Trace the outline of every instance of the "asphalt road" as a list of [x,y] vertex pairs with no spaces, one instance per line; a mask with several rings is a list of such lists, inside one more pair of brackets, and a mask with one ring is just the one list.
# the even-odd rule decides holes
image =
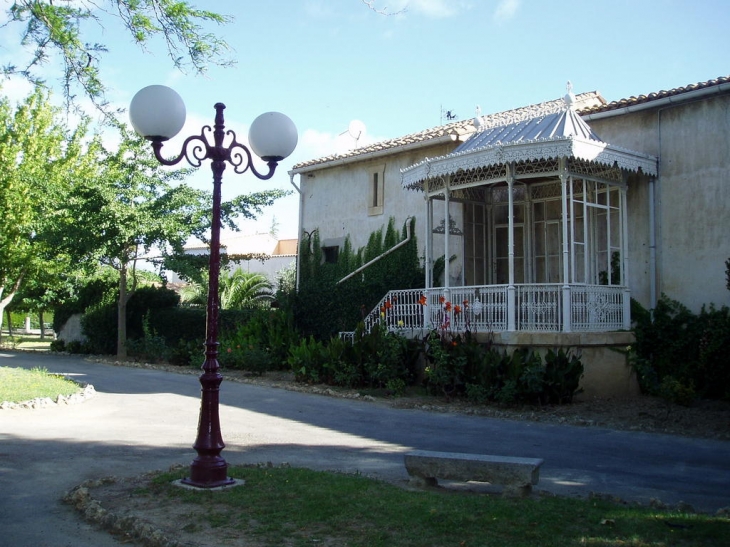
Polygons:
[[[229,464],[268,462],[322,469],[352,471],[387,479],[407,479],[402,454],[413,449],[544,458],[538,489],[563,495],[586,496],[593,491],[647,504],[652,497],[671,505],[684,502],[709,513],[730,505],[730,442],[694,439],[662,435],[500,420],[481,417],[388,408],[382,404],[326,397],[224,381],[221,387],[220,419],[226,447],[222,454]],[[31,368],[38,365],[94,385],[98,395],[80,404],[32,410],[0,410],[0,547],[103,547],[120,545],[114,538],[84,523],[61,499],[65,492],[85,480],[113,475],[123,477],[192,462],[198,418],[200,386],[196,376],[92,363],[76,357],[0,351],[0,366]]]

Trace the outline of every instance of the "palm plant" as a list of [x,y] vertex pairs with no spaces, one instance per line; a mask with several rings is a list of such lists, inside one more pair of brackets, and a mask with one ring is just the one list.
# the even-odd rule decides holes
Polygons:
[[[219,302],[221,309],[240,309],[263,305],[274,299],[273,286],[263,274],[237,269],[233,271],[222,270],[220,274],[219,281]],[[207,303],[208,285],[207,280],[203,283],[192,283],[182,288],[180,292],[181,304],[192,307],[205,307]]]

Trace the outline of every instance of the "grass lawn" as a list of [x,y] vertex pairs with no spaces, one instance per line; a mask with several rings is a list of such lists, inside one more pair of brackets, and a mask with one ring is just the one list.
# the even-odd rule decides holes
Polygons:
[[338,474],[286,467],[230,467],[229,476],[246,480],[245,485],[221,492],[188,490],[173,486],[171,482],[186,475],[188,470],[161,474],[134,494],[174,505],[190,518],[174,519],[174,529],[189,533],[216,534],[216,538],[249,538],[254,545],[289,546],[327,545],[373,547],[384,546],[446,546],[553,547],[580,546],[625,547],[712,546],[725,545],[730,533],[730,519],[707,515],[663,512],[652,508],[595,500],[550,497],[511,499],[498,496],[445,490],[413,491],[362,476]]
[[79,389],[79,385],[74,382],[50,373],[43,369],[36,368],[29,370],[18,368],[0,367],[0,402],[9,402],[18,403],[37,398],[50,398],[54,400],[60,395],[67,396],[76,393]]
[[16,335],[10,336],[4,332],[0,341],[0,347],[12,349],[35,350],[49,350],[53,337],[51,336],[41,339],[39,335]]

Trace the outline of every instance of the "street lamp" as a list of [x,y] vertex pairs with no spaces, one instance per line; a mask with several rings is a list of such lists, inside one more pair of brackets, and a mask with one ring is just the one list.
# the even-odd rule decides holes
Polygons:
[[[189,136],[184,142],[180,154],[172,159],[164,159],[161,154],[163,143],[178,134],[185,122],[185,106],[180,96],[170,88],[159,84],[142,88],[134,97],[130,105],[130,121],[136,132],[151,142],[156,159],[163,165],[177,165],[183,158],[194,167],[199,167],[205,159],[212,159],[213,183],[213,203],[210,245],[209,282],[206,319],[205,359],[200,377],[201,389],[201,405],[197,437],[193,447],[198,454],[190,467],[190,477],[183,479],[182,484],[200,488],[211,488],[235,484],[234,480],[227,476],[227,464],[220,454],[225,446],[221,436],[219,416],[219,390],[222,378],[219,372],[218,355],[218,339],[221,205],[221,180],[227,162],[237,174],[250,170],[258,179],[267,180],[273,176],[278,162],[290,155],[296,146],[298,138],[296,127],[288,117],[278,112],[269,112],[261,115],[252,122],[249,132],[249,148],[238,142],[232,130],[225,131],[223,111],[226,105],[219,103],[215,104],[215,126],[204,126],[200,135]],[[258,172],[253,165],[251,151],[267,163],[269,171],[264,174]],[[224,146],[226,138],[232,139]]]

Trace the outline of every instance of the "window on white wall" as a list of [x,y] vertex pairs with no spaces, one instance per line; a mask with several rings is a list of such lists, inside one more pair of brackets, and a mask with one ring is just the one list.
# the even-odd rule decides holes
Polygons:
[[368,215],[383,215],[384,191],[384,174],[385,170],[384,166],[379,166],[371,170],[369,174],[368,203]]

